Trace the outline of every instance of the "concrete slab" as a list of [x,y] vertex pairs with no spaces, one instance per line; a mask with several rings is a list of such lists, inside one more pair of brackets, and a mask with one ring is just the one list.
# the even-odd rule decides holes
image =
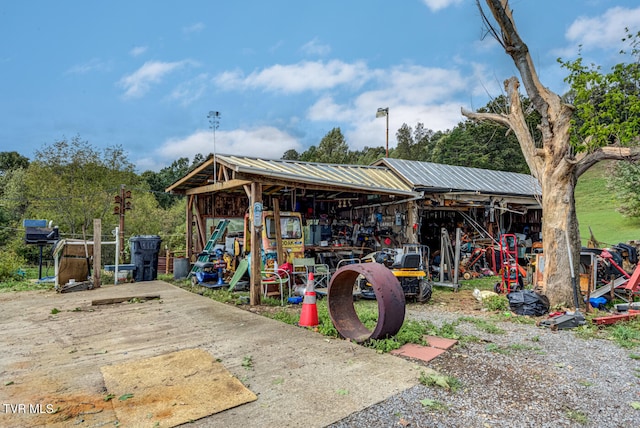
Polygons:
[[409,343],[402,346],[398,349],[391,351],[391,354],[394,355],[417,359],[427,362],[432,360],[446,351],[447,350],[430,347]]
[[[328,338],[309,330],[289,325],[196,295],[161,281],[150,281],[64,294],[43,291],[0,294],[0,350],[0,403],[4,403],[0,416],[0,426],[98,426],[116,421],[112,403],[103,400],[107,392],[100,370],[102,366],[156,356],[184,349],[204,349],[217,359],[252,391],[258,395],[258,400],[193,422],[198,427],[241,426],[245,427],[284,426],[325,426],[417,384],[421,369],[408,361],[342,340]],[[92,300],[159,293],[162,299],[91,307]]]
[[447,350],[454,346],[457,342],[457,340],[432,336],[425,336],[425,340],[427,341],[428,345],[435,348]]

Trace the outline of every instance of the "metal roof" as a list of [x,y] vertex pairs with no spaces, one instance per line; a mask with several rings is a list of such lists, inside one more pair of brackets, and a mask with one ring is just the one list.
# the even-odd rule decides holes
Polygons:
[[[386,167],[382,166],[347,165],[283,160],[276,160],[218,154],[214,157],[216,162],[246,177],[251,175],[261,177],[269,178],[280,181],[290,181],[293,185],[299,183],[311,188],[315,185],[325,187],[331,186],[342,189],[357,191],[415,196],[411,186]],[[182,191],[207,184],[207,179],[211,178],[213,173],[213,157],[210,156],[190,173],[167,188],[167,191]]]
[[376,165],[386,165],[400,176],[417,191],[467,191],[494,194],[531,196],[541,196],[541,188],[536,178],[530,175],[511,172],[466,167],[390,158],[386,158],[376,162]]

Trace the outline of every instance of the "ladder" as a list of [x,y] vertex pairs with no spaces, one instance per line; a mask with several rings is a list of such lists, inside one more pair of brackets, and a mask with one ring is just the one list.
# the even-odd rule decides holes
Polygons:
[[198,257],[191,270],[187,277],[190,278],[194,274],[198,272],[202,271],[203,265],[209,261],[210,256],[218,241],[223,236],[230,221],[229,219],[224,219],[219,221],[211,235],[203,250]]

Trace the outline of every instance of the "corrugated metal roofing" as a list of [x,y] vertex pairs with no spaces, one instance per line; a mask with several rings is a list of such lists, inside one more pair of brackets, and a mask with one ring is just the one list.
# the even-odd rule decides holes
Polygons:
[[509,172],[466,167],[389,158],[385,158],[375,164],[380,165],[386,165],[404,178],[406,182],[411,184],[415,190],[454,191],[468,191],[495,194],[537,196],[541,194],[541,188],[537,180],[531,175]]
[[341,187],[347,187],[359,190],[363,190],[401,194],[413,195],[411,187],[388,169],[384,167],[353,165],[332,164],[284,160],[274,160],[224,155],[218,155],[217,160],[225,164],[240,173],[253,174],[311,184],[333,185]]
[[[346,165],[284,160],[275,160],[218,154],[215,161],[243,175],[253,175],[275,179],[307,184],[312,187],[314,184],[358,191],[415,196],[411,186],[386,167],[380,166]],[[170,186],[167,190],[182,190],[198,187],[206,184],[207,179],[213,175],[213,158],[209,158],[188,175]]]

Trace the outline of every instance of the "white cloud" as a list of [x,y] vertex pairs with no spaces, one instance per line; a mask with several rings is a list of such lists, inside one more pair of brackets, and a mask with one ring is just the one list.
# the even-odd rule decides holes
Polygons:
[[[413,129],[418,122],[424,124],[425,128],[440,131],[451,129],[459,122],[463,120],[460,110],[461,105],[455,101],[440,104],[410,105],[389,105],[389,149],[394,148],[396,144],[396,131],[405,123]],[[368,117],[356,123],[353,128],[346,131],[345,136],[351,149],[361,149],[366,146],[371,147],[386,146],[386,118],[375,118],[377,108],[367,109]],[[382,107],[384,105],[380,104],[376,106]]]
[[462,3],[462,0],[423,0],[424,4],[431,10],[435,12],[436,11],[449,7],[449,6]]
[[181,83],[173,90],[169,96],[169,99],[178,101],[183,107],[191,104],[202,97],[205,93],[209,85],[209,79],[208,75],[203,73],[190,80]]
[[75,65],[68,69],[64,74],[84,74],[95,71],[110,71],[112,67],[110,63],[104,61],[97,58],[93,58],[87,62],[80,64]]
[[147,51],[149,47],[145,46],[136,46],[129,51],[129,53],[132,57],[136,57],[141,55]]
[[332,97],[328,96],[323,96],[318,100],[308,109],[307,118],[313,121],[335,121],[339,118],[343,121],[347,121],[352,114],[347,108],[336,103]]
[[324,56],[328,55],[331,51],[331,47],[325,44],[321,44],[317,38],[315,38],[308,42],[301,47],[301,51],[308,55]]
[[204,30],[205,26],[202,22],[198,22],[189,26],[183,27],[182,31],[186,34],[200,32]]
[[304,62],[288,65],[277,65],[252,73],[245,77],[241,71],[225,72],[216,77],[216,83],[226,89],[257,89],[262,88],[268,91],[295,93],[311,90],[321,90],[333,88],[339,85],[360,85],[370,77],[368,69],[364,62],[347,63],[337,60],[326,62]]
[[[245,156],[279,159],[289,149],[301,150],[301,145],[294,137],[283,131],[270,126],[264,126],[247,130],[217,131],[215,141],[215,153]],[[200,153],[206,156],[214,151],[213,135],[211,131],[199,130],[186,137],[169,139],[157,150],[158,157],[170,162],[180,157],[187,157],[192,158],[195,154]]]
[[640,7],[634,9],[630,9],[621,7],[615,7],[606,11],[604,15],[595,17],[581,17],[575,20],[570,26],[565,35],[568,40],[578,45],[582,45],[584,50],[598,49],[596,48],[605,49],[616,48],[616,53],[621,44],[621,40],[625,34],[625,27],[633,30],[640,27]]
[[462,118],[459,108],[464,104],[455,99],[462,94],[467,94],[474,79],[463,76],[459,70],[413,66],[396,66],[389,70],[372,70],[368,73],[375,85],[374,89],[354,95],[354,99],[342,104],[333,97],[325,95],[316,101],[307,111],[307,119],[314,121],[322,121],[330,123],[348,123],[342,129],[349,144],[352,149],[361,149],[366,146],[373,147],[384,146],[386,142],[386,120],[374,117],[378,108],[389,108],[389,147],[395,147],[395,132],[405,123],[413,128],[419,121],[429,129],[438,130],[452,129]]
[[125,89],[124,98],[137,98],[146,94],[152,85],[161,82],[164,77],[175,70],[191,63],[189,60],[182,60],[184,61],[172,62],[148,61],[136,71],[123,77],[117,84]]

